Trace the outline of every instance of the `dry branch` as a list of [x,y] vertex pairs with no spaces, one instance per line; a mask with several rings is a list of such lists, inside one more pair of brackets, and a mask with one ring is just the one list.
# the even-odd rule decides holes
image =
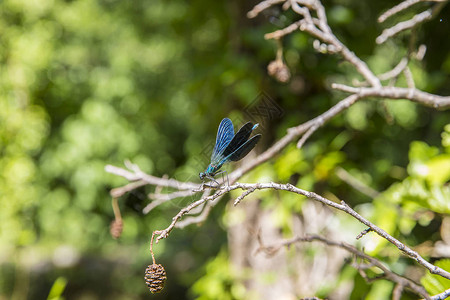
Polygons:
[[414,17],[406,21],[400,22],[389,28],[384,30],[381,35],[377,37],[376,42],[380,44],[384,43],[388,39],[394,36],[403,31],[414,28],[422,23],[430,20],[437,15],[440,11],[446,4],[449,0],[406,0],[395,6],[384,13],[378,18],[378,22],[382,23],[388,18],[404,10],[417,3],[422,2],[439,2],[432,8],[415,15]]
[[[274,5],[283,4],[284,9],[290,8],[299,15],[300,19],[285,28],[265,35],[266,39],[280,39],[297,30],[305,32],[316,38],[319,42],[317,49],[326,49],[328,54],[337,54],[352,65],[363,78],[368,86],[356,87],[340,84],[331,84],[333,88],[350,94],[320,115],[295,127],[288,129],[286,135],[279,140],[255,159],[246,161],[242,166],[230,174],[230,186],[220,187],[210,196],[211,188],[205,185],[191,182],[183,182],[169,178],[160,178],[142,172],[137,166],[130,163],[126,164],[128,170],[109,165],[104,169],[108,172],[125,178],[132,182],[124,186],[111,190],[112,197],[118,197],[140,186],[147,184],[154,186],[171,188],[176,190],[163,194],[160,189],[150,196],[157,202],[152,202],[145,209],[146,213],[163,202],[169,201],[179,197],[195,195],[199,193],[204,193],[199,200],[193,202],[179,211],[167,228],[155,231],[156,243],[160,240],[167,237],[175,227],[183,228],[189,224],[203,222],[207,217],[212,208],[217,204],[224,195],[232,190],[240,189],[244,191],[235,201],[235,206],[247,196],[257,190],[266,189],[283,190],[301,195],[347,213],[368,227],[365,231],[358,236],[360,238],[372,231],[396,246],[402,253],[414,260],[434,274],[450,279],[450,273],[429,263],[417,253],[357,213],[344,202],[337,203],[312,192],[303,190],[289,184],[269,183],[243,184],[235,182],[251,170],[276,156],[287,146],[298,139],[297,147],[301,148],[312,134],[342,112],[358,101],[365,98],[384,99],[406,99],[422,105],[438,109],[446,109],[450,107],[450,97],[436,95],[421,91],[415,88],[413,79],[408,69],[408,62],[411,57],[405,57],[393,70],[377,76],[368,66],[365,62],[343,44],[333,33],[327,22],[324,6],[317,0],[266,0],[255,6],[248,14],[248,18],[253,18],[266,9]],[[384,40],[404,30],[415,26],[437,14],[446,1],[441,1],[431,11],[427,11],[404,23],[400,23],[380,35],[380,40]],[[407,0],[383,14],[379,19],[383,20],[422,0]],[[382,85],[381,81],[395,79],[403,73],[409,81],[409,88]],[[415,288],[414,286],[396,279],[397,285],[395,295],[401,294],[404,287]],[[450,290],[434,296],[430,299],[443,299],[450,294]],[[201,214],[194,217],[183,219],[186,215],[191,214],[198,209],[202,209]],[[421,59],[425,53],[421,47],[417,54],[417,59]],[[421,296],[422,290],[420,286],[416,291]],[[376,195],[372,190],[369,194]]]
[[[355,247],[346,243],[333,241],[321,236],[313,235],[309,235],[301,237],[295,237],[269,246],[261,245],[259,251],[263,251],[269,255],[272,255],[283,247],[289,246],[296,243],[309,242],[319,242],[326,245],[343,249],[352,254],[369,262],[369,265],[356,265],[355,267],[364,273],[364,269],[375,267],[379,268],[384,273],[382,277],[378,277],[375,279],[379,279],[383,278],[394,282],[403,289],[405,287],[410,289],[425,299],[432,299],[423,287],[417,284],[410,279],[399,275],[392,271],[377,259],[359,250]],[[259,238],[260,244],[262,240]],[[367,279],[370,279],[366,276]]]
[[[282,190],[305,196],[310,199],[314,200],[326,205],[342,211],[350,215],[363,224],[398,248],[402,253],[416,261],[427,269],[433,274],[439,275],[450,280],[450,273],[428,262],[416,252],[393,237],[383,230],[360,215],[350,207],[342,200],[340,204],[319,195],[313,192],[306,191],[289,184],[272,183],[258,183],[252,184],[236,183],[230,186],[222,187],[216,191],[213,195],[203,198],[192,203],[188,206],[184,208],[173,218],[171,223],[166,229],[158,231],[158,236],[156,239],[156,244],[160,240],[167,237],[180,219],[186,214],[196,207],[208,201],[211,201],[232,190],[241,189],[245,191],[251,190],[251,191],[267,189]],[[241,200],[250,193],[248,193],[241,198]]]
[[437,109],[446,109],[450,107],[450,96],[445,97],[432,94],[424,92],[414,88],[390,87],[373,88],[367,87],[354,87],[348,86],[341,84],[332,84],[332,88],[357,95],[361,98],[374,97],[380,98],[397,99],[405,99],[422,104],[422,105],[430,107]]

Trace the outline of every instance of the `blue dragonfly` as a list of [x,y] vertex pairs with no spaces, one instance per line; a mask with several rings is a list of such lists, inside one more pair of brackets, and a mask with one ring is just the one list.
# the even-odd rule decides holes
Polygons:
[[261,138],[261,134],[258,134],[249,139],[251,132],[257,128],[259,124],[255,124],[248,122],[241,127],[235,135],[232,121],[228,118],[224,118],[220,123],[217,134],[216,141],[211,157],[211,162],[205,172],[200,172],[199,176],[202,181],[206,178],[218,183],[214,178],[214,176],[226,171],[218,172],[222,165],[231,161],[238,161],[247,155],[255,146]]

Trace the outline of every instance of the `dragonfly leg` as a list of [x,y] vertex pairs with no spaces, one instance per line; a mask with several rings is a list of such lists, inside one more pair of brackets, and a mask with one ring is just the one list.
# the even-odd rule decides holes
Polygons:
[[229,182],[228,173],[226,170],[223,170],[217,173],[216,174],[216,175],[220,174],[222,175],[222,179],[223,183],[225,183],[224,176],[223,177],[224,172],[226,174],[227,182],[227,186],[229,186]]
[[[211,183],[211,181],[217,184],[216,188],[220,186],[220,183],[216,180],[215,179],[215,178],[209,175],[207,177],[210,181]],[[210,185],[208,186],[212,188],[214,186]]]

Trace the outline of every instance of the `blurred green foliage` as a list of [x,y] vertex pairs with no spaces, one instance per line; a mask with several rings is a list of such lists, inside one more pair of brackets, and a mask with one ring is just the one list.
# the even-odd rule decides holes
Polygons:
[[[443,153],[436,147],[431,147],[424,142],[418,141],[412,142],[409,151],[409,163],[407,167],[407,172],[408,176],[401,181],[394,183],[375,199],[371,208],[371,219],[377,224],[392,234],[402,234],[404,239],[409,241],[410,244],[416,244],[418,237],[410,234],[417,225],[425,227],[438,217],[433,213],[448,215],[450,214],[450,187],[446,183],[450,181],[450,155],[449,148],[445,147],[446,141],[450,132],[450,127],[448,124],[442,134]],[[377,239],[377,241],[373,246],[379,248],[375,253],[386,247],[388,241]],[[431,238],[438,238],[436,234]],[[399,254],[391,254],[396,256]]]
[[55,281],[53,285],[47,298],[47,300],[63,300],[64,298],[62,295],[67,284],[67,280],[63,277],[58,277]]
[[215,299],[220,300],[245,299],[249,299],[244,286],[239,280],[235,273],[230,265],[226,251],[220,251],[214,259],[207,263],[205,267],[205,276],[197,281],[192,287],[192,292],[200,296],[195,299],[207,300],[211,300]]
[[[217,124],[226,116],[245,121],[245,110],[263,91],[283,108],[283,118],[269,120],[264,129],[264,139],[259,146],[261,151],[285,134],[287,128],[308,120],[326,110],[344,95],[328,91],[328,84],[335,81],[349,83],[356,74],[352,67],[335,57],[316,53],[311,46],[313,39],[298,31],[284,40],[285,58],[293,76],[289,84],[281,84],[268,77],[265,66],[275,57],[275,43],[263,39],[264,34],[288,25],[297,18],[295,14],[274,9],[255,20],[247,20],[246,14],[253,4],[240,1],[196,1],[40,0],[5,0],[0,3],[0,174],[0,299],[44,299],[50,295],[67,299],[145,299],[149,294],[142,278],[149,259],[148,244],[152,229],[164,228],[179,209],[193,200],[189,198],[166,204],[143,216],[140,210],[147,204],[146,196],[150,189],[142,188],[120,199],[126,226],[120,241],[113,240],[108,233],[108,226],[113,217],[108,190],[126,183],[124,179],[105,173],[105,164],[121,165],[128,158],[144,171],[159,176],[167,174],[181,180],[197,180],[197,174],[207,166],[208,155],[203,153],[214,140]],[[450,116],[406,101],[367,101],[356,104],[312,136],[302,150],[289,146],[275,159],[259,167],[244,178],[249,181],[271,181],[290,182],[306,189],[329,195],[336,195],[365,212],[374,222],[412,246],[439,239],[438,229],[443,214],[449,215],[450,125],[441,133]],[[224,213],[224,203],[214,209],[204,226],[175,231],[155,248],[157,260],[167,266],[168,280],[166,290],[153,298],[239,299],[247,296],[230,270],[225,250],[227,222],[217,222]],[[375,19],[397,1],[358,1],[340,0],[326,2],[330,25],[338,37],[379,73],[392,69],[407,51],[408,33],[379,46],[373,44],[382,29]],[[418,40],[429,47],[424,62],[411,62],[411,69],[418,88],[444,95],[450,92],[449,22],[436,19],[418,29]],[[287,236],[291,233],[289,215],[302,212],[303,199],[285,193],[274,202],[270,192],[261,192],[263,206],[276,209],[276,222]],[[373,201],[335,177],[335,167],[341,167],[382,194]],[[359,285],[352,295],[387,295],[392,288],[391,284]],[[394,248],[387,253],[381,241],[371,249],[373,255],[391,256],[393,262],[399,254]],[[355,273],[343,272],[346,280],[362,281]],[[404,214],[400,215],[390,207],[401,207]],[[450,14],[447,6],[440,14]],[[402,268],[413,262],[403,261]]]
[[[430,294],[437,294],[443,291],[443,290],[447,290],[450,289],[450,281],[446,280],[440,276],[438,276],[431,274],[426,274],[421,280],[422,285],[423,285]],[[446,270],[450,270],[450,259],[442,259],[444,260],[436,261],[435,265]]]

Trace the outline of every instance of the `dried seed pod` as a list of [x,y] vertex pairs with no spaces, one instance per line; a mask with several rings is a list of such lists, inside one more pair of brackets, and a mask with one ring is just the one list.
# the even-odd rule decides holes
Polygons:
[[123,230],[123,224],[122,220],[115,219],[115,220],[111,222],[110,229],[110,233],[113,238],[116,239],[120,237]]
[[285,63],[281,60],[277,59],[278,60],[271,61],[268,66],[267,68],[268,72],[269,75],[273,77],[280,82],[287,83],[290,79],[291,75],[289,70]]
[[165,281],[167,279],[166,274],[164,267],[160,264],[153,264],[148,266],[145,272],[145,277],[144,277],[147,285],[151,293],[157,293],[161,291],[164,287]]

